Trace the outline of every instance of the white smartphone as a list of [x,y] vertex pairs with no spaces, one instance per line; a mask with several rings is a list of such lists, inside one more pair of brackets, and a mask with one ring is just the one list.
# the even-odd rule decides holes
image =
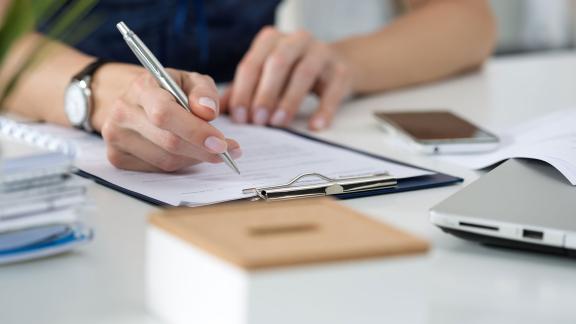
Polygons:
[[420,111],[416,112],[374,112],[376,117],[386,129],[392,128],[411,140],[423,153],[432,154],[469,153],[490,151],[498,148],[500,141],[497,136],[448,111]]

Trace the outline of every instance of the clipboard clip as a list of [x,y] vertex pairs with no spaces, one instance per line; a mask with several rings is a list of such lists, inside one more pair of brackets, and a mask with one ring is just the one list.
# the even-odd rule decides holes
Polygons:
[[[307,173],[297,176],[286,184],[259,188],[250,188],[242,190],[244,194],[254,194],[253,201],[258,200],[272,201],[277,200],[286,200],[311,197],[334,195],[374,190],[395,187],[397,184],[397,179],[387,174],[377,174],[366,176],[338,178],[336,179],[328,177],[318,173]],[[306,184],[298,184],[301,180],[314,177],[319,178],[325,181],[320,183]]]

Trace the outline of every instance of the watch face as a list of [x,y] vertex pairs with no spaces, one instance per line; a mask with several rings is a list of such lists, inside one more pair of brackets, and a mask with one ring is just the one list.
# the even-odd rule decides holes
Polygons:
[[73,82],[67,89],[65,95],[65,108],[66,114],[70,122],[74,126],[81,126],[84,121],[86,120],[88,112],[88,99],[84,93],[84,89],[79,86],[78,82]]

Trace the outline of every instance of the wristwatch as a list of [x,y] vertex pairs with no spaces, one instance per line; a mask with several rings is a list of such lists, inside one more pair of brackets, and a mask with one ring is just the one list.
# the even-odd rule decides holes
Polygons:
[[97,59],[73,77],[65,92],[65,112],[68,119],[72,126],[87,132],[94,132],[93,128],[91,124],[91,119],[94,105],[92,95],[91,85],[92,77],[97,70],[104,64],[108,62],[107,60]]

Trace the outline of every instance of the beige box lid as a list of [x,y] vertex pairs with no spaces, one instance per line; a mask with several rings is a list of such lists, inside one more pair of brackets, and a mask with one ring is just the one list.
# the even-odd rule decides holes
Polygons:
[[149,223],[207,252],[248,270],[317,263],[382,257],[407,254],[422,253],[428,250],[428,242],[391,226],[369,218],[329,198],[321,198],[274,202],[242,202],[195,208],[181,208],[164,210],[151,216]]

